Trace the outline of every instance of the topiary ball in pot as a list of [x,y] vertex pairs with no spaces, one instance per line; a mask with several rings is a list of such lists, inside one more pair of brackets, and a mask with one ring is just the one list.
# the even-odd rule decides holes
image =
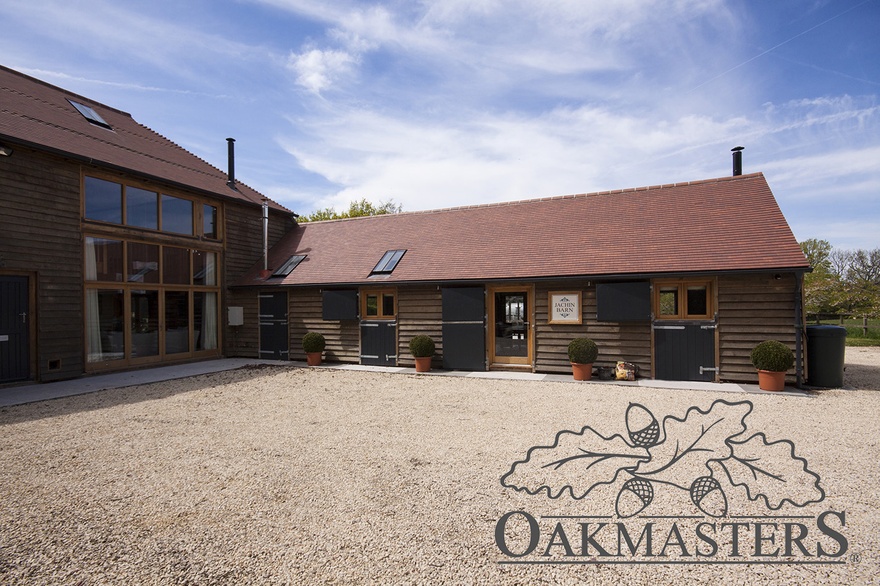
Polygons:
[[432,357],[435,352],[435,344],[432,338],[426,335],[417,335],[412,338],[409,344],[410,351],[413,357],[418,358],[425,358]]
[[761,370],[775,372],[784,372],[790,369],[794,363],[794,354],[788,346],[776,340],[769,340],[760,343],[752,351],[750,357],[752,363],[756,369]]
[[568,350],[568,355],[571,363],[580,364],[592,364],[596,359],[598,355],[598,347],[595,342],[587,338],[576,338],[569,343]]
[[305,352],[310,353],[322,352],[325,348],[326,342],[322,334],[315,332],[310,332],[305,334],[302,340],[302,345]]

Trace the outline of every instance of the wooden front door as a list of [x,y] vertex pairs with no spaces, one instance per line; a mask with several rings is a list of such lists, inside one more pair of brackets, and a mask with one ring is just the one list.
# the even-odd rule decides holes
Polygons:
[[505,286],[489,288],[489,317],[493,322],[489,328],[489,344],[490,365],[501,366],[531,366],[533,362],[533,334],[532,321],[534,292],[530,286]]
[[29,313],[28,300],[28,278],[19,276],[0,276],[0,383],[29,379],[30,374],[29,370],[30,358],[29,321],[31,317]]
[[361,290],[361,321],[360,325],[361,335],[361,364],[377,366],[397,366],[397,322],[396,318],[397,302],[396,289],[383,289],[381,290]]
[[716,354],[715,283],[712,279],[698,280],[658,280],[653,283],[653,313],[654,377],[662,380],[715,381],[718,377]]

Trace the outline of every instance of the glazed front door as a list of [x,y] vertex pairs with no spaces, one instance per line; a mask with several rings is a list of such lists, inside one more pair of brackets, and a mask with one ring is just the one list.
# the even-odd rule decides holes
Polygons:
[[532,341],[531,320],[533,297],[531,289],[523,287],[492,288],[489,298],[491,306],[489,314],[493,320],[490,330],[490,353],[491,363],[498,365],[532,365]]

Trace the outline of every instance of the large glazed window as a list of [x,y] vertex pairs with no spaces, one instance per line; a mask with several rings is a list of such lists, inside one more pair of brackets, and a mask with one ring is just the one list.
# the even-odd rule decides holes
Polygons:
[[162,217],[161,229],[166,232],[170,232],[189,235],[193,234],[193,202],[189,200],[179,198],[167,195],[162,195],[161,201]]
[[118,224],[122,224],[122,184],[92,177],[86,177],[84,182],[85,196],[85,215],[87,219]]
[[126,203],[126,225],[158,230],[158,193],[134,187],[127,187],[125,195]]
[[160,361],[167,356],[178,358],[218,355],[220,343],[219,324],[220,296],[218,268],[220,253],[138,241],[129,241],[87,236],[84,243],[85,271],[86,358],[91,370],[119,367]]
[[86,220],[187,236],[200,236],[209,240],[221,240],[220,206],[202,202],[197,198],[190,198],[161,193],[157,190],[92,176],[85,176],[83,180],[84,199],[83,214]]
[[87,359],[89,363],[113,361],[125,359],[124,322],[124,294],[123,290],[89,289],[86,293],[86,311]]

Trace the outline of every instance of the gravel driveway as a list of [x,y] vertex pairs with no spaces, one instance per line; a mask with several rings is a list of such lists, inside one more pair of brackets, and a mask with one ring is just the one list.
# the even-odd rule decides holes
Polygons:
[[[876,584],[880,569],[880,481],[879,465],[880,349],[849,348],[845,384],[855,389],[822,391],[806,397],[718,393],[571,383],[508,381],[295,368],[252,368],[2,409],[0,413],[0,582],[7,584],[687,584]],[[653,494],[643,511],[626,516],[648,496],[625,489],[623,482],[638,475]],[[712,476],[706,496],[687,490],[694,475]],[[652,415],[660,437],[628,434],[650,428]]]

